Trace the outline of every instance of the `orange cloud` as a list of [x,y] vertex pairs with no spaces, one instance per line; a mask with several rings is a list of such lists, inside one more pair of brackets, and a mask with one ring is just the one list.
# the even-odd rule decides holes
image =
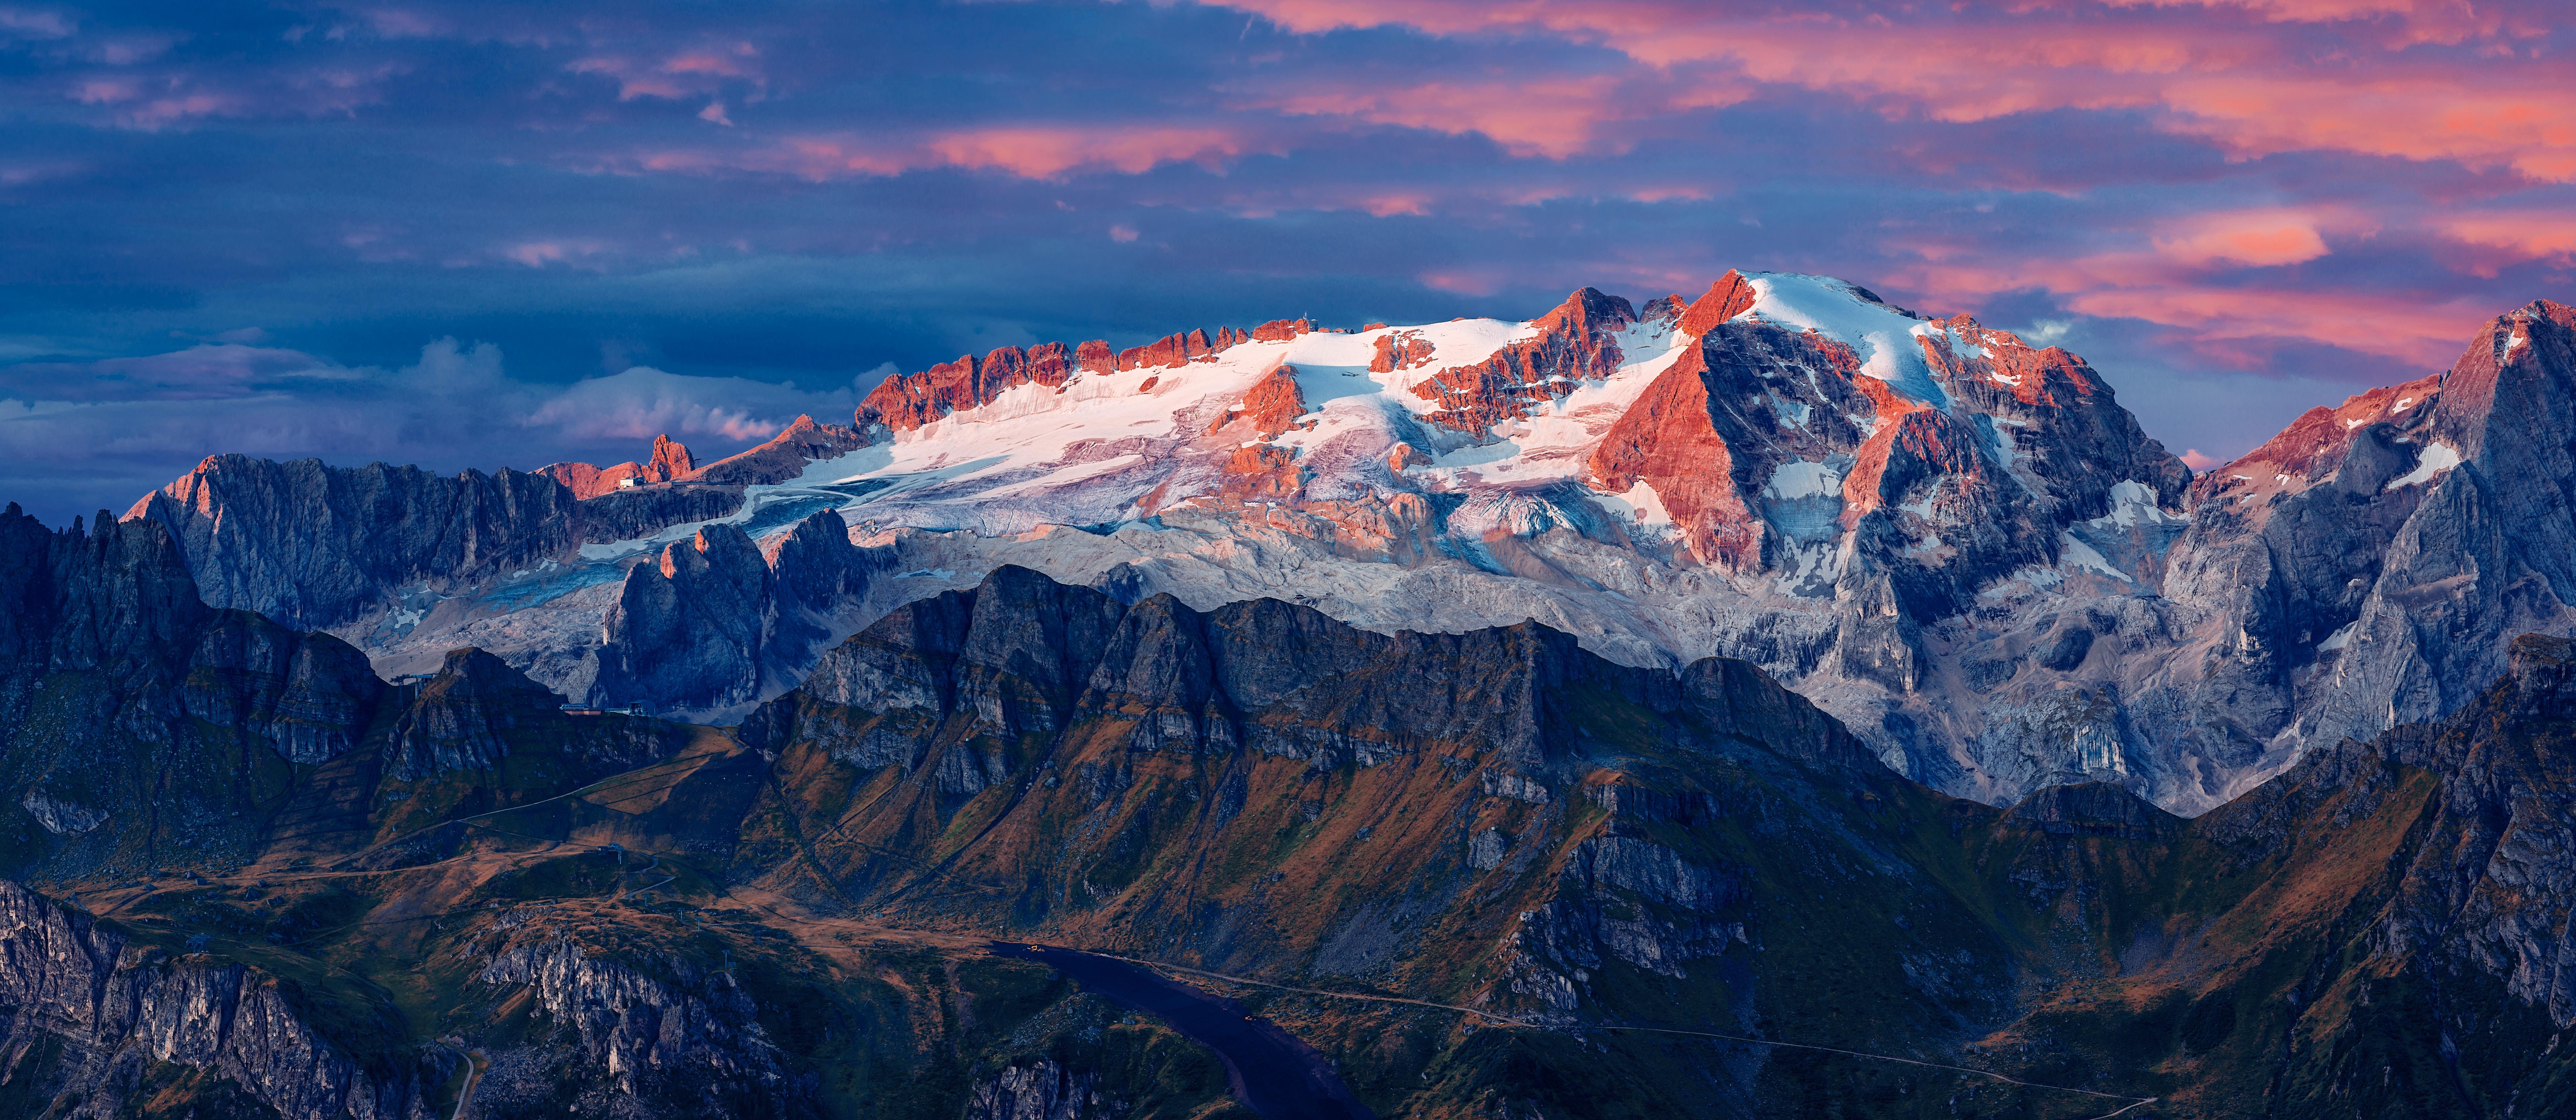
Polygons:
[[2152,240],[2157,251],[2171,261],[2196,266],[2220,262],[2257,266],[2294,264],[2325,256],[2329,251],[2310,215],[2297,210],[2267,209],[2201,215],[2175,225]]
[[[1257,13],[1294,32],[1404,24],[1432,34],[1546,34],[1608,46],[1657,71],[1710,66],[1759,83],[1846,95],[1897,114],[1960,122],[2054,109],[2135,109],[2158,113],[2173,132],[2203,138],[2238,157],[2319,149],[2508,169],[2539,180],[2576,183],[2576,67],[2521,46],[2550,28],[2548,17],[2413,0],[2213,0],[2186,14],[2165,5],[2030,4],[2006,10],[1944,5],[1939,17],[1918,20],[1901,13],[1850,19],[1810,14],[1778,15],[1675,0],[1602,0],[1576,5],[1460,0],[1233,0],[1228,6]],[[1564,102],[1565,112],[1517,135],[1534,151],[1561,154],[1628,107],[1606,100]],[[1338,95],[1355,113],[1417,118],[1396,95]],[[2476,42],[2482,59],[2419,57],[2397,48]]]

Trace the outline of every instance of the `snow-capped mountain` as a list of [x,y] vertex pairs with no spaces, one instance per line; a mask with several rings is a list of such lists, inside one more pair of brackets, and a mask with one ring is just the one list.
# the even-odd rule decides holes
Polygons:
[[[2427,654],[2395,634],[2459,534],[2426,544],[2422,518],[2488,486],[2564,495],[2576,471],[2494,430],[2576,431],[2543,404],[2571,374],[2568,310],[2536,303],[2450,375],[2364,397],[2195,482],[2077,356],[1957,317],[1930,320],[1826,277],[1728,273],[1701,295],[1632,303],[1586,288],[1541,317],[1334,330],[1298,320],[1185,333],[1119,352],[1100,342],[1004,348],[886,381],[844,426],[805,419],[764,447],[704,467],[666,442],[646,462],[443,479],[217,458],[134,509],[171,524],[209,601],[335,629],[393,672],[432,667],[447,648],[479,644],[569,695],[731,714],[793,686],[827,645],[897,606],[1017,563],[1133,601],[1167,591],[1197,610],[1261,596],[1306,603],[1362,628],[1460,631],[1536,619],[1627,665],[1678,665],[1714,654],[1753,660],[1845,721],[1901,772],[1988,801],[2072,779],[2109,778],[2190,813],[2282,767],[2312,738],[2438,713],[2495,672],[2490,649]],[[2480,585],[2454,629],[2564,628],[2553,566],[2533,588]],[[2493,498],[2551,528],[2494,541],[2505,557],[2576,531],[2566,498]]]

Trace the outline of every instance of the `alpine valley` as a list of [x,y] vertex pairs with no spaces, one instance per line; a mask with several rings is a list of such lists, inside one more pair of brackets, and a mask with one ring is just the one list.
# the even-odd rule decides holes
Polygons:
[[2576,1117],[2576,545],[2576,308],[2541,300],[2489,321],[2450,370],[2314,409],[2253,453],[2198,475],[2146,434],[2084,359],[1960,317],[1929,319],[1827,277],[1727,272],[1701,293],[1632,302],[1586,287],[1531,321],[1195,328],[1123,350],[1099,341],[1002,348],[885,380],[850,417],[800,418],[765,445],[709,463],[665,437],[628,462],[440,473],[217,455],[130,508],[55,530],[9,506],[0,535],[0,1117],[423,1120],[580,1116],[1091,1120],[1196,1117]]

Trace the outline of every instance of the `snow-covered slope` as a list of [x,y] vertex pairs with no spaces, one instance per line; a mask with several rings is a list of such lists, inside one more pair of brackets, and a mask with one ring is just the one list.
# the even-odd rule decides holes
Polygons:
[[[2373,523],[2346,551],[2377,558],[2409,511],[2497,454],[2474,424],[2423,420],[2461,391],[2433,378],[2314,413],[2265,449],[2200,481],[2138,427],[2083,359],[1959,317],[1927,319],[1830,277],[1727,273],[1700,296],[1630,302],[1585,288],[1538,318],[1324,329],[1300,320],[1181,333],[1121,352],[1099,342],[1004,348],[886,381],[843,427],[804,420],[769,446],[680,474],[669,485],[740,485],[742,500],[727,516],[579,546],[497,575],[382,589],[386,608],[339,628],[391,671],[427,664],[456,644],[490,647],[568,694],[733,713],[792,684],[815,651],[902,602],[973,583],[1006,562],[1136,599],[1166,591],[1201,609],[1257,596],[1307,603],[1364,628],[1455,631],[1536,619],[1628,664],[1677,664],[1716,654],[1752,660],[1841,717],[1902,772],[1989,801],[2059,782],[2105,777],[2192,812],[2280,766],[2309,734],[2364,726],[2409,687],[2396,669],[2350,697],[2314,692],[2310,665],[2379,642],[2402,606],[2361,607],[2364,578],[2323,562],[2278,575],[2290,504],[2368,476]],[[2487,398],[2517,398],[2517,371],[2553,368],[2558,328],[2546,313],[2490,348]],[[2294,594],[2309,654],[2251,669],[2255,647],[2285,640],[2278,589],[2332,573],[2338,589]]]
[[[1667,296],[1640,307],[1586,288],[1528,322],[1475,320],[1337,331],[1296,322],[1178,335],[1118,354],[1099,344],[1002,349],[887,382],[852,418],[866,445],[808,461],[799,475],[750,486],[737,513],[631,540],[584,543],[578,560],[537,576],[564,594],[494,584],[463,626],[398,626],[392,615],[360,637],[388,664],[409,664],[466,639],[500,647],[568,691],[644,701],[593,675],[599,631],[637,632],[604,572],[663,556],[624,581],[681,578],[670,549],[725,553],[722,525],[766,542],[825,508],[837,511],[878,572],[826,628],[839,633],[907,599],[972,583],[1005,562],[1142,596],[1166,590],[1201,608],[1258,595],[1308,602],[1365,627],[1458,630],[1536,618],[1630,664],[1679,663],[1717,653],[1754,659],[1834,707],[1910,772],[1988,797],[2017,792],[2031,775],[1988,775],[1948,715],[1917,711],[1935,660],[1921,627],[1975,608],[1998,585],[2133,587],[2169,537],[2123,549],[2125,526],[2173,519],[2187,472],[2139,432],[2081,360],[1960,320],[1929,321],[1828,277],[1729,273],[1696,300]],[[724,712],[760,697],[747,691],[701,707]]]

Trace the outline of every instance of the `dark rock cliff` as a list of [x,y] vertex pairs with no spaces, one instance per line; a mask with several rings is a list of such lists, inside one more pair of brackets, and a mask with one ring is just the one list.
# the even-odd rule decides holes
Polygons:
[[0,814],[21,821],[4,857],[11,866],[93,867],[146,859],[175,845],[217,851],[249,844],[258,818],[277,804],[293,765],[324,763],[351,750],[375,717],[383,687],[355,649],[327,635],[298,634],[250,612],[210,610],[200,603],[173,540],[160,523],[141,519],[51,532],[12,506],[0,516],[0,797]]
[[409,582],[462,580],[530,566],[565,553],[581,542],[573,492],[551,478],[505,470],[489,476],[472,470],[450,478],[412,467],[334,468],[312,459],[283,463],[229,455],[211,457],[190,474],[138,502],[127,518],[148,518],[168,526],[210,604],[258,611],[293,627],[333,625],[368,607],[386,590]]
[[867,566],[838,513],[827,510],[796,524],[764,553],[740,529],[728,524],[710,525],[690,539],[666,546],[657,561],[632,566],[604,625],[591,698],[610,705],[639,701],[687,710],[723,710],[774,696],[799,681],[821,646],[848,631],[835,623],[834,612],[866,590]]
[[744,500],[740,485],[660,485],[613,491],[585,501],[553,476],[507,470],[446,476],[408,466],[333,467],[312,459],[281,462],[222,454],[205,459],[193,472],[137,502],[125,519],[150,519],[167,526],[204,600],[214,606],[256,611],[295,629],[333,627],[384,608],[396,590],[415,584],[438,588],[464,585],[563,559],[586,541],[614,541],[646,536],[669,525],[730,515]]
[[[292,983],[254,969],[135,944],[123,934],[12,882],[0,881],[0,1000],[12,1013],[0,1023],[0,1047],[12,1056],[12,1095],[40,1107],[40,1114],[105,1120],[148,1110],[167,1066],[185,1067],[228,1080],[280,1120],[429,1120],[436,1115],[421,1098],[425,1082],[444,1080],[446,1069],[402,1054],[365,1053],[313,1026],[309,1002]],[[363,1009],[379,1031],[398,1031],[396,1012],[382,1006]]]

